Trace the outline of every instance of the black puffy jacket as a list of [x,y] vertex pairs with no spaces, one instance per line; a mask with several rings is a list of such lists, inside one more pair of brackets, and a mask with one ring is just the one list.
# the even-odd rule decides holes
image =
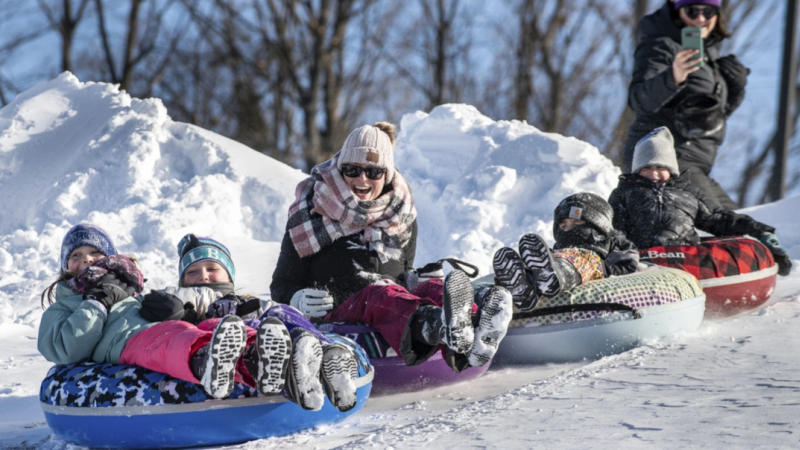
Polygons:
[[756,236],[765,231],[774,232],[774,228],[757,221],[750,216],[723,209],[710,210],[702,194],[689,183],[689,178],[685,174],[669,180],[665,183],[658,184],[637,174],[622,174],[619,179],[619,183],[608,199],[614,210],[613,224],[616,229],[623,231],[630,240],[640,249],[663,245],[677,245],[696,244],[700,239],[694,227],[717,236],[726,236],[748,234]]
[[622,232],[613,229],[607,234],[588,224],[584,224],[575,227],[568,231],[564,231],[554,226],[554,235],[556,242],[553,249],[574,248],[581,248],[593,251],[599,255],[604,263],[604,270],[606,275],[620,275],[635,272],[638,266],[639,256],[637,248],[625,236]]
[[[634,56],[634,66],[628,94],[628,103],[637,116],[630,126],[624,148],[623,172],[630,173],[635,143],[658,126],[667,126],[675,137],[676,151],[681,171],[690,166],[699,167],[706,175],[710,172],[718,149],[725,137],[725,120],[743,100],[746,77],[737,79],[723,76],[719,65],[721,38],[713,34],[704,40],[705,56],[703,67],[689,75],[686,81],[680,85],[676,85],[672,73],[672,64],[676,55],[681,49],[681,19],[673,19],[672,5],[668,1],[661,9],[641,19],[638,29],[638,43]],[[716,105],[703,113],[687,118],[689,112],[699,104]],[[686,127],[694,125],[706,129],[701,133],[687,133]],[[746,71],[733,57],[729,56],[724,58],[728,62],[732,62]]]
[[294,293],[303,288],[313,288],[324,289],[331,293],[337,306],[350,296],[375,281],[386,278],[402,281],[404,274],[412,269],[416,250],[417,226],[416,220],[411,226],[412,230],[411,238],[404,248],[401,260],[392,260],[382,263],[374,250],[367,249],[363,242],[361,233],[346,236],[338,239],[315,254],[302,258],[298,254],[291,241],[288,231],[284,235],[277,264],[273,274],[270,288],[272,299],[280,303],[289,304]]

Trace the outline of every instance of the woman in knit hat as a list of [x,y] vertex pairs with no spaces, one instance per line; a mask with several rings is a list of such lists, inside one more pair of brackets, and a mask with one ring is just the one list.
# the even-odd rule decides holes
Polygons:
[[694,227],[717,236],[728,236],[748,234],[759,239],[770,249],[779,268],[779,274],[788,275],[792,263],[785,250],[780,246],[773,227],[757,221],[750,216],[714,206],[706,200],[705,194],[694,186],[691,173],[679,173],[672,134],[667,127],[659,127],[644,137],[636,144],[632,161],[633,173],[621,175],[618,184],[608,199],[614,211],[613,220],[614,227],[624,232],[638,248],[644,249],[656,246],[677,245],[697,245],[701,240]]
[[[706,193],[706,197],[713,206],[732,210],[737,207],[728,194],[709,176],[719,147],[725,138],[726,120],[743,101],[749,69],[743,66],[734,55],[719,56],[722,40],[730,36],[719,0],[669,0],[657,11],[641,19],[638,26],[638,44],[635,51],[633,73],[629,87],[628,104],[637,115],[629,129],[624,149],[623,173],[634,173],[631,169],[635,143],[659,125],[668,127],[675,138],[675,146],[680,173],[691,169],[692,182]],[[682,49],[681,29],[685,27],[699,27],[704,49],[701,61],[698,50]]]
[[289,207],[289,216],[278,262],[270,287],[273,300],[293,305],[310,317],[320,320],[367,323],[377,329],[396,352],[410,365],[423,362],[444,344],[445,357],[455,370],[487,363],[493,356],[499,341],[505,334],[511,314],[510,296],[500,288],[494,288],[479,296],[480,313],[472,316],[474,293],[469,277],[461,270],[455,269],[444,279],[427,280],[415,287],[402,285],[413,268],[417,233],[417,214],[409,186],[395,166],[394,155],[395,129],[391,123],[379,122],[355,128],[347,137],[341,149],[333,158],[314,167],[309,177],[297,185],[295,202]]

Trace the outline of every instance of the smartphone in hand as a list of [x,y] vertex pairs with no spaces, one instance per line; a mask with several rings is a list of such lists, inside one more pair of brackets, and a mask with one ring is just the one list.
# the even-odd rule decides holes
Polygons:
[[694,58],[699,60],[696,67],[702,67],[704,58],[704,49],[703,40],[701,34],[701,29],[698,27],[684,27],[681,31],[681,44],[683,49],[694,49],[699,50],[699,54]]

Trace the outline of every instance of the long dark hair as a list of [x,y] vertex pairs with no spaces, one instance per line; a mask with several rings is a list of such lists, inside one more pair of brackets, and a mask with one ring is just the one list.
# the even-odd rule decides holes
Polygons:
[[43,291],[41,295],[40,302],[43,309],[46,309],[45,303],[45,299],[47,300],[48,306],[54,303],[55,299],[55,291],[56,287],[60,282],[68,280],[74,278],[73,274],[69,272],[61,271],[58,278],[47,287]]

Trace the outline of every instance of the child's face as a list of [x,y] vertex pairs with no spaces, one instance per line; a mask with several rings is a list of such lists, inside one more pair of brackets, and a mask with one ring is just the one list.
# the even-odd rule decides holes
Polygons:
[[208,260],[204,260],[192,264],[185,270],[183,277],[183,286],[191,286],[200,284],[217,283],[230,283],[231,279],[223,266],[215,261]]
[[577,226],[585,224],[585,221],[580,219],[566,218],[559,223],[559,228],[563,231],[569,231]]
[[70,254],[67,261],[67,271],[73,275],[77,275],[87,267],[91,265],[95,262],[106,257],[106,255],[94,247],[88,245],[84,245],[73,250]]
[[667,181],[671,178],[671,174],[668,169],[662,167],[654,166],[648,166],[641,168],[638,172],[639,175],[652,181],[658,183],[663,183]]

